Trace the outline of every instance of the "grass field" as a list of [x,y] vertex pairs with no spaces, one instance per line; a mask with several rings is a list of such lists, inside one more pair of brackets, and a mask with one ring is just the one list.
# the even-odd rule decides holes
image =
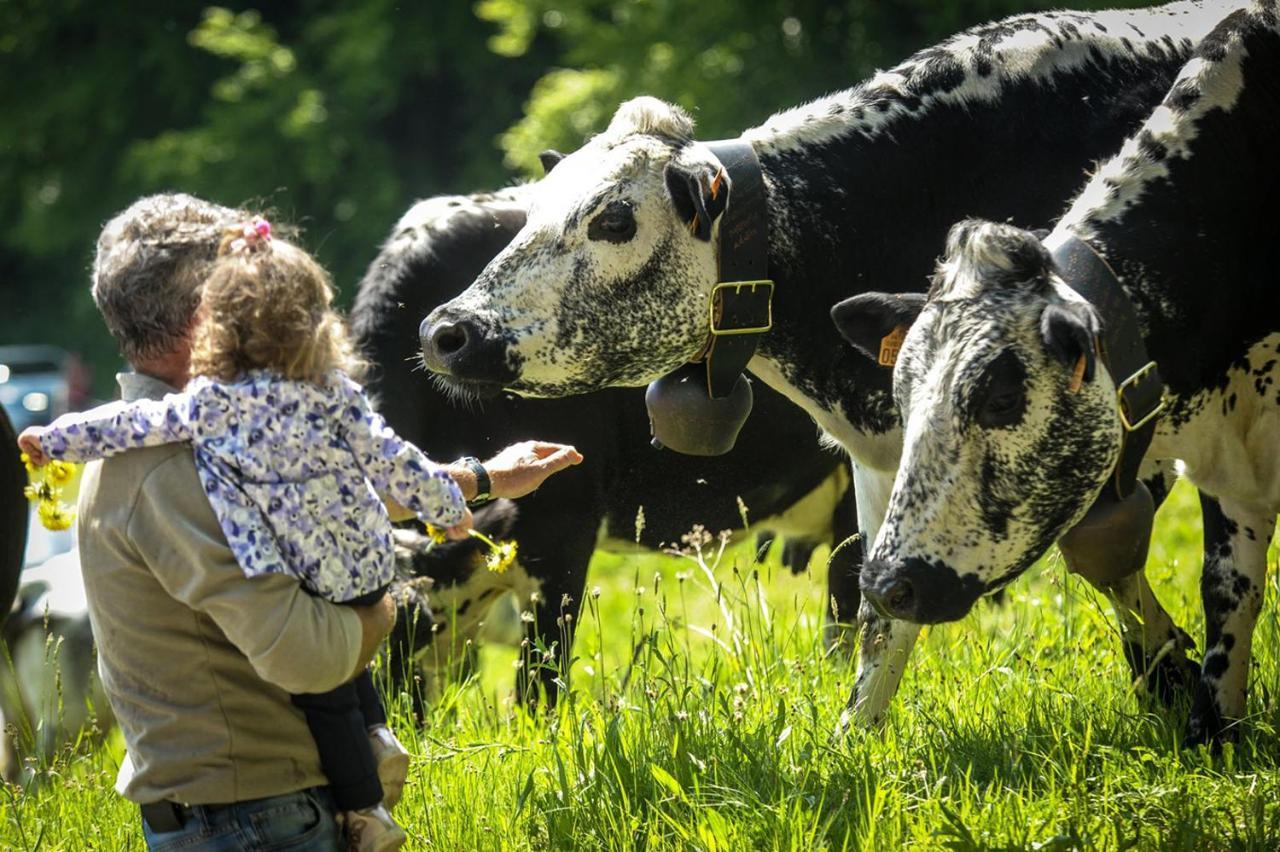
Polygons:
[[[1185,713],[1166,716],[1152,710],[1131,688],[1108,606],[1053,557],[1011,588],[1002,607],[983,603],[963,622],[925,631],[884,731],[832,736],[852,682],[852,666],[824,656],[820,644],[821,559],[813,563],[813,576],[790,576],[771,560],[756,566],[747,549],[730,549],[711,575],[689,560],[597,554],[581,623],[569,689],[556,712],[535,720],[512,708],[513,651],[487,648],[483,676],[446,694],[421,730],[411,728],[404,700],[398,700],[399,733],[417,757],[398,817],[411,833],[411,847],[456,850],[517,848],[762,849],[1280,849],[1280,714],[1277,701],[1279,631],[1273,599],[1265,609],[1256,638],[1249,721],[1240,742],[1219,757],[1179,747]],[[0,847],[29,849],[141,848],[137,813],[110,788],[120,752],[118,737],[102,750],[70,752],[40,773],[41,783],[26,792],[10,786],[0,802]],[[1198,636],[1199,515],[1192,490],[1181,484],[1159,518],[1149,568],[1157,592],[1179,621]]]

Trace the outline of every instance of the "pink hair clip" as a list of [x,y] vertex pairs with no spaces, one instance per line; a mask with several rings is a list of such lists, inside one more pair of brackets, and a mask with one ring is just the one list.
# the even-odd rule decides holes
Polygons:
[[247,251],[260,242],[267,243],[271,242],[271,226],[268,220],[261,218],[255,218],[252,222],[244,224],[241,231],[242,236],[235,239],[229,245],[229,250],[233,252]]

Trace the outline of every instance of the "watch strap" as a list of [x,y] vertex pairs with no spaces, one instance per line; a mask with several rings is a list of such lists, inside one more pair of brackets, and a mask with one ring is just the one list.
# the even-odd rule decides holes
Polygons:
[[491,487],[492,489],[491,479],[487,470],[478,458],[472,456],[465,456],[460,461],[468,467],[476,478],[476,495],[468,502],[473,505],[483,504],[492,500]]

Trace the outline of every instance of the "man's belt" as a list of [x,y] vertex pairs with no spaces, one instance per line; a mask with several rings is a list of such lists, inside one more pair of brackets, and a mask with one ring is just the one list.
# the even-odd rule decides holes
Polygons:
[[[140,805],[142,816],[147,825],[154,833],[161,834],[177,831],[184,827],[194,814],[194,807],[167,800]],[[202,806],[206,807],[218,807],[216,806]]]

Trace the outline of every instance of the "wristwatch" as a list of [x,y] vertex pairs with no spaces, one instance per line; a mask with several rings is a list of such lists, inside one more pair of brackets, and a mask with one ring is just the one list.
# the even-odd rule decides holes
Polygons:
[[489,502],[493,499],[491,492],[491,480],[488,472],[480,461],[475,456],[466,456],[459,460],[468,467],[474,475],[476,483],[476,495],[468,503],[472,506],[477,506]]

